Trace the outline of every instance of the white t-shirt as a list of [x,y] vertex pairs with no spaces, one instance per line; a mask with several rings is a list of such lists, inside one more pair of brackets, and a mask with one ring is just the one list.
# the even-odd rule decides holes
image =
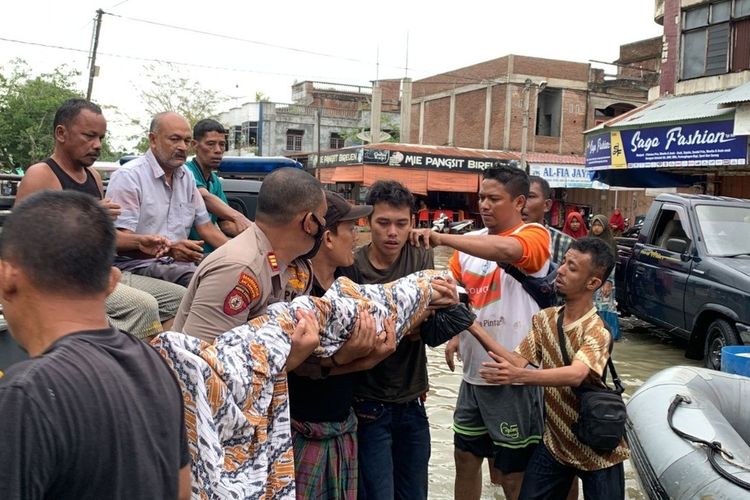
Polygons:
[[[454,252],[449,263],[449,267],[454,276],[467,291],[472,309],[477,316],[477,320],[490,335],[508,350],[513,351],[529,332],[533,315],[539,312],[539,307],[518,281],[503,271],[495,262],[489,261],[460,252]],[[545,228],[538,224],[521,224],[500,235],[517,238],[524,248],[523,257],[514,265],[531,276],[540,277],[546,276],[549,266],[549,234]],[[466,382],[476,385],[489,385],[478,375],[484,361],[493,361],[478,341],[468,332],[461,332],[459,340],[459,347],[463,365],[463,377]],[[469,233],[465,237],[488,234],[487,228]]]

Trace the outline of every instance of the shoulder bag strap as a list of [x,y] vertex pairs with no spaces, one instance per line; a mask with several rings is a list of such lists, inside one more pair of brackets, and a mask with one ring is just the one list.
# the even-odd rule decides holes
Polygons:
[[527,275],[515,266],[511,264],[502,262],[497,262],[497,265],[503,269],[507,273],[524,286],[526,279]]
[[[610,372],[611,376],[616,391],[620,394],[624,393],[624,388],[613,364],[611,355],[613,346],[613,339],[611,336],[609,348],[609,357],[603,374],[602,375],[602,381],[606,387],[606,378],[607,368]],[[566,365],[570,365],[571,363],[567,350],[565,340],[563,329],[564,306],[558,310],[557,327],[562,357]]]

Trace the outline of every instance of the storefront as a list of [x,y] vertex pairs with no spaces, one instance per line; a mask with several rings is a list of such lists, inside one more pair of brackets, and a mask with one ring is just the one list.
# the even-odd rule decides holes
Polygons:
[[517,155],[501,151],[391,143],[382,143],[342,149],[320,154],[316,175],[327,188],[338,192],[347,198],[358,203],[364,202],[368,187],[378,180],[397,180],[407,187],[432,210],[446,209],[455,212],[455,218],[460,218],[459,211],[466,217],[476,216],[477,196],[481,171],[496,164],[517,165],[518,159]]
[[[726,100],[730,90],[705,94],[661,98],[587,132],[586,137],[586,168],[594,173],[594,179],[616,186],[659,188],[664,187],[690,187],[709,194],[727,194],[728,184],[746,185],[748,189],[734,190],[733,196],[750,197],[750,177],[750,167],[748,163],[748,133],[746,121],[750,121],[750,116],[744,119],[741,106],[727,106]],[[739,178],[744,182],[733,182]]]
[[552,205],[547,222],[554,227],[562,227],[568,213],[575,211],[583,214],[586,220],[597,214],[610,215],[615,208],[620,208],[626,217],[633,217],[642,212],[641,201],[645,200],[644,189],[628,188],[615,188],[594,179],[594,172],[585,168],[585,158],[581,156],[572,156],[534,153],[529,155],[530,174],[545,178],[552,189]]

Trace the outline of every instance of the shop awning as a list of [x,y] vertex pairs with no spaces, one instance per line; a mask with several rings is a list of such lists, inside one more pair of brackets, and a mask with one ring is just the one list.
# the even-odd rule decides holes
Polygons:
[[333,182],[363,182],[363,165],[356,165],[354,166],[347,166],[337,167],[332,177]]
[[413,170],[397,168],[384,167],[364,166],[363,168],[364,174],[362,182],[364,186],[368,187],[379,180],[395,180],[401,183],[415,194],[423,195],[427,195],[428,176],[428,172],[423,170]]
[[661,98],[629,112],[586,132],[585,162],[587,169],[600,172],[593,178],[612,185],[638,187],[656,187],[690,185],[700,181],[707,173],[730,169],[748,169],[748,136],[735,134],[734,108],[720,108],[717,102],[723,101],[733,91],[722,91],[695,95]]
[[477,193],[478,187],[479,175],[483,170],[496,164],[517,165],[519,158],[517,154],[503,151],[437,146],[391,143],[383,143],[347,148],[321,153],[318,160],[317,174],[322,183],[351,182],[360,182],[366,187],[378,180],[389,179],[400,181],[415,193],[425,195],[430,191]]

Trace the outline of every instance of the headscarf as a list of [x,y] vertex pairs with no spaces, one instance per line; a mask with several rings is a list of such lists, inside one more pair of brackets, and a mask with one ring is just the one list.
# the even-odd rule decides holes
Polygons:
[[615,208],[614,211],[609,220],[609,226],[612,226],[615,231],[623,232],[625,228],[625,222],[623,217],[619,208]]
[[[592,237],[596,237],[601,239],[605,241],[609,246],[614,256],[617,257],[617,245],[614,239],[611,228],[607,223],[607,219],[605,215],[598,214],[594,216],[591,223],[592,228],[589,232],[588,236]],[[597,236],[593,232],[593,227],[596,222],[599,222],[603,226],[604,230],[601,234]]]
[[[582,215],[580,213],[573,211],[575,212],[570,212],[566,218],[565,223],[563,227],[563,233],[575,239],[579,238],[584,237],[588,234],[588,231]],[[570,223],[573,219],[577,219],[581,225],[577,231],[573,231],[570,227]]]

